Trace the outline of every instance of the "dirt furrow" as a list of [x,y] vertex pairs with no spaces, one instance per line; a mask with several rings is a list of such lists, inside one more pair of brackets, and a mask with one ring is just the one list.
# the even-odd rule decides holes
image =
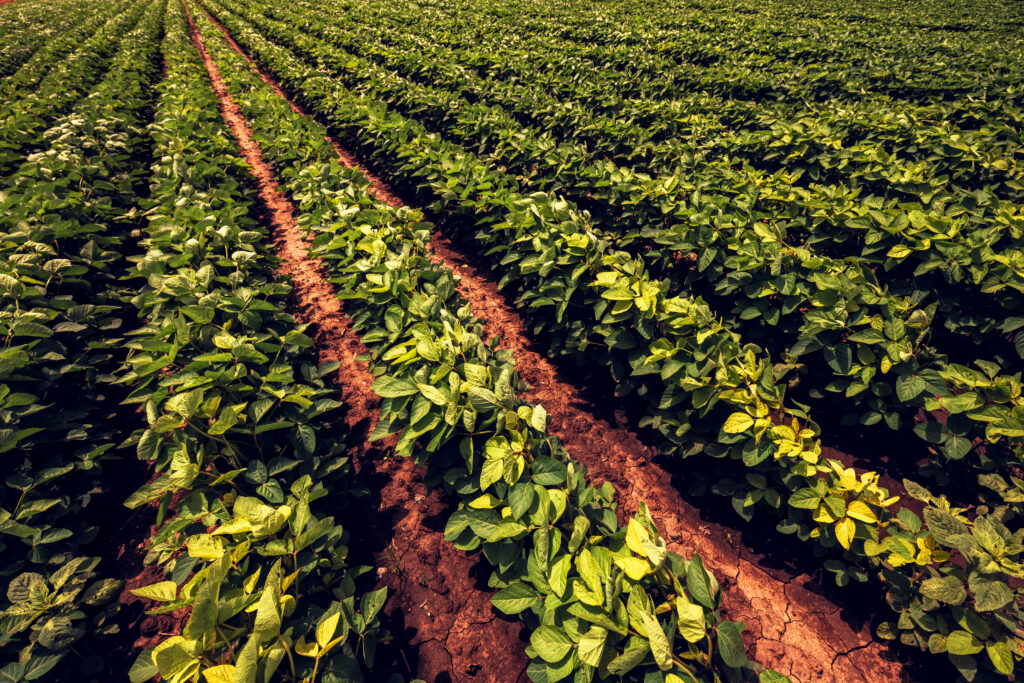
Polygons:
[[320,361],[336,360],[341,364],[337,380],[347,411],[346,420],[352,456],[361,476],[370,483],[370,500],[361,502],[356,524],[349,523],[353,544],[387,542],[375,559],[378,586],[387,585],[390,597],[384,611],[386,625],[395,637],[393,645],[382,647],[377,661],[390,662],[427,681],[514,681],[524,678],[527,661],[520,638],[521,624],[499,616],[490,603],[490,593],[477,587],[486,581],[478,557],[458,550],[444,540],[443,531],[448,506],[437,491],[427,493],[419,470],[411,460],[393,457],[385,445],[369,445],[366,441],[379,416],[379,399],[370,389],[373,379],[365,365],[354,359],[367,350],[359,341],[323,273],[321,262],[308,256],[306,243],[296,223],[294,207],[281,190],[237,104],[233,100],[189,16],[193,40],[203,59],[221,103],[221,112],[236,138],[256,180],[260,198],[266,208],[276,251],[282,259],[281,272],[290,278],[294,289],[292,312],[299,321],[311,323]]
[[[500,338],[502,346],[512,349],[519,373],[533,387],[523,398],[543,404],[551,418],[551,431],[562,439],[570,453],[588,467],[596,485],[608,480],[616,487],[623,513],[633,514],[641,501],[646,502],[671,548],[683,554],[699,553],[723,584],[727,617],[745,622],[748,653],[759,662],[805,683],[872,683],[909,680],[901,664],[895,660],[889,648],[873,639],[870,624],[856,622],[829,600],[821,596],[815,580],[807,574],[794,575],[757,566],[760,558],[742,545],[740,532],[705,520],[698,509],[682,498],[670,475],[655,459],[656,453],[640,441],[635,432],[598,416],[601,412],[548,359],[531,345],[527,327],[497,288],[496,281],[438,232],[433,235],[433,258],[459,274],[458,292],[469,301],[474,314],[484,322],[487,335]],[[384,182],[362,167],[375,197],[395,207],[404,203]],[[232,47],[248,60],[253,69],[297,110],[302,111],[233,40]],[[342,163],[348,167],[361,166],[356,158],[328,136]],[[219,29],[229,37],[226,29],[214,20]]]

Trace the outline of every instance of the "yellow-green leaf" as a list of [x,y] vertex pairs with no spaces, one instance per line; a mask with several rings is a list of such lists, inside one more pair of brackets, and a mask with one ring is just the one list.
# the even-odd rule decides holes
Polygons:
[[230,664],[223,664],[203,670],[203,675],[207,683],[234,683],[235,666]]
[[722,431],[729,434],[737,434],[745,431],[754,425],[754,419],[746,413],[742,412],[735,412],[729,416],[724,425]]
[[242,518],[236,518],[222,525],[212,532],[212,535],[222,535],[248,533],[253,530],[253,526],[249,520]]
[[856,529],[856,523],[847,516],[835,523],[835,530],[838,541],[845,549],[849,549],[851,545]]
[[638,581],[650,573],[650,566],[646,560],[634,557],[626,557],[624,558],[618,558],[614,560],[616,566],[623,570],[631,580]]
[[334,636],[341,614],[339,610],[321,621],[317,626],[315,634],[317,643],[321,648],[326,647]]
[[676,606],[678,617],[678,626],[679,632],[689,643],[696,643],[702,641],[707,636],[705,617],[703,608],[699,605],[683,601],[677,599]]
[[223,546],[220,539],[208,534],[199,534],[190,538],[187,544],[189,555],[195,558],[209,560],[215,560],[220,558],[223,554]]
[[134,589],[130,589],[130,592],[136,596],[160,602],[169,602],[177,599],[177,585],[172,581],[165,581]]
[[850,503],[847,509],[847,516],[859,521],[871,524],[877,524],[878,520],[873,511],[868,505],[861,501],[857,500]]

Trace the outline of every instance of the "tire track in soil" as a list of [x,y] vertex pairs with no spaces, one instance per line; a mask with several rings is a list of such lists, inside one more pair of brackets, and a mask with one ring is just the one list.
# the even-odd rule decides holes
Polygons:
[[[469,302],[474,315],[483,322],[488,337],[498,337],[503,346],[512,350],[518,372],[532,387],[522,397],[543,404],[550,417],[549,431],[561,438],[570,453],[589,468],[593,486],[609,480],[619,494],[619,517],[636,513],[639,503],[645,501],[670,548],[686,556],[698,552],[723,585],[725,616],[746,623],[744,638],[750,658],[804,683],[872,683],[908,681],[911,677],[887,646],[874,639],[869,624],[856,624],[843,616],[841,608],[823,596],[817,582],[808,574],[790,575],[784,571],[759,568],[759,556],[741,545],[741,534],[734,529],[704,520],[699,509],[683,499],[673,484],[671,474],[655,461],[656,451],[641,442],[636,432],[598,417],[599,411],[547,358],[532,347],[525,322],[509,305],[493,279],[448,239],[436,231],[432,235],[432,260],[446,265],[459,276],[458,291]],[[358,167],[370,181],[370,191],[377,199],[397,208],[406,203],[328,134],[327,138],[346,167]],[[228,31],[207,13],[235,50],[297,112],[309,116],[231,37]]]
[[483,563],[478,553],[466,554],[444,540],[443,527],[450,507],[437,490],[426,492],[421,471],[411,459],[398,458],[389,453],[388,442],[369,444],[365,441],[379,417],[379,397],[370,389],[373,379],[365,364],[355,361],[356,356],[367,351],[354,333],[320,261],[307,255],[308,246],[296,224],[294,207],[282,192],[250,129],[203,44],[190,14],[188,18],[194,44],[203,58],[221,104],[222,115],[236,137],[257,184],[259,197],[267,210],[275,250],[282,260],[280,271],[292,281],[293,315],[301,322],[310,322],[320,362],[334,360],[341,363],[336,382],[347,410],[345,422],[349,430],[350,453],[360,475],[380,484],[377,510],[361,509],[360,522],[364,527],[352,529],[353,545],[364,535],[372,539],[389,534],[388,547],[376,557],[377,586],[387,586],[390,594],[383,613],[397,642],[396,662],[429,683],[449,681],[524,681],[527,662],[521,637],[522,624],[499,615],[491,605],[491,592],[478,589]]

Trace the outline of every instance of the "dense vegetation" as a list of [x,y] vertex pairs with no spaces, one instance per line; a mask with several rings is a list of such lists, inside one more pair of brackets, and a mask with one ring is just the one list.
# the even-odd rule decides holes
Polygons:
[[[0,496],[6,602],[0,603],[0,674],[12,682],[112,667],[81,645],[116,633],[122,581],[104,556],[113,507],[156,508],[146,559],[163,578],[132,593],[159,603],[153,614],[190,609],[180,631],[142,652],[131,668],[132,681],[346,680],[387,677],[374,662],[386,597],[347,556],[360,539],[337,521],[366,488],[348,454],[335,363],[317,364],[313,338],[289,313],[289,293],[250,174],[218,105],[224,95],[236,101],[366,347],[382,418],[373,435],[424,467],[453,503],[444,536],[462,551],[483,550],[496,609],[521,618],[528,631],[531,680],[780,681],[786,678],[746,659],[741,624],[722,617],[722,589],[700,559],[669,551],[647,509],[623,517],[612,485],[597,486],[548,429],[544,406],[525,401],[510,353],[486,340],[449,267],[430,258],[430,228],[420,210],[391,207],[373,197],[361,172],[343,167],[327,136],[334,136],[486,261],[548,355],[597,371],[662,453],[682,458],[694,493],[726,496],[742,523],[761,516],[806,548],[800,561],[833,574],[837,593],[853,582],[876,587],[877,637],[932,654],[966,681],[1003,681],[1024,671],[1024,183],[1024,13],[1015,3],[758,3],[745,0],[638,3],[294,0],[105,0],[95,3],[22,0],[0,8],[0,267],[0,420],[5,487]],[[220,26],[311,115],[295,111],[228,43]],[[222,75],[228,93],[216,93],[209,69]]]

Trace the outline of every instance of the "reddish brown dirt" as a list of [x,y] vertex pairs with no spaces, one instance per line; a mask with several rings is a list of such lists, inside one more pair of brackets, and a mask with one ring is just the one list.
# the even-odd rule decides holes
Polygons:
[[9,4],[15,1],[16,0],[0,0],[0,6],[4,5]]
[[[620,513],[634,514],[640,502],[645,501],[671,548],[687,556],[697,552],[723,584],[726,617],[745,622],[747,651],[753,659],[805,683],[871,683],[907,680],[907,675],[886,646],[873,640],[869,624],[853,624],[836,605],[819,595],[813,578],[804,574],[795,576],[758,567],[758,557],[741,546],[739,532],[703,520],[700,511],[681,497],[664,468],[654,462],[655,453],[630,430],[597,417],[597,411],[545,357],[530,347],[525,323],[509,307],[493,280],[472,266],[442,235],[434,234],[434,260],[444,263],[460,276],[459,293],[470,302],[474,315],[484,321],[487,334],[500,338],[503,346],[512,349],[520,375],[534,387],[523,398],[543,404],[551,417],[550,431],[563,440],[570,453],[589,468],[594,485],[609,480],[619,493]],[[375,197],[395,207],[404,204],[383,182],[365,171]],[[357,159],[328,137],[345,166],[358,166]],[[291,103],[294,110],[301,111],[266,74],[249,60],[260,76]],[[232,47],[249,59],[238,45]]]
[[256,180],[260,197],[268,212],[276,250],[283,260],[281,271],[292,280],[295,318],[314,325],[316,345],[321,361],[334,360],[341,362],[337,380],[347,409],[346,424],[354,433],[352,455],[361,474],[381,482],[374,494],[376,510],[361,509],[361,519],[367,528],[353,529],[353,544],[369,529],[391,536],[388,546],[377,558],[377,584],[389,587],[389,599],[384,612],[409,672],[428,681],[513,681],[524,679],[527,660],[520,640],[521,624],[501,617],[490,604],[490,593],[475,586],[480,557],[460,552],[443,539],[443,524],[448,506],[437,491],[428,494],[422,482],[420,469],[410,460],[391,458],[383,447],[366,443],[365,437],[376,424],[380,401],[370,388],[373,380],[365,365],[354,359],[368,350],[361,345],[323,273],[321,261],[308,258],[307,246],[296,224],[293,204],[283,195],[250,130],[189,18],[193,40],[204,60],[221,103],[222,114],[235,135]]

